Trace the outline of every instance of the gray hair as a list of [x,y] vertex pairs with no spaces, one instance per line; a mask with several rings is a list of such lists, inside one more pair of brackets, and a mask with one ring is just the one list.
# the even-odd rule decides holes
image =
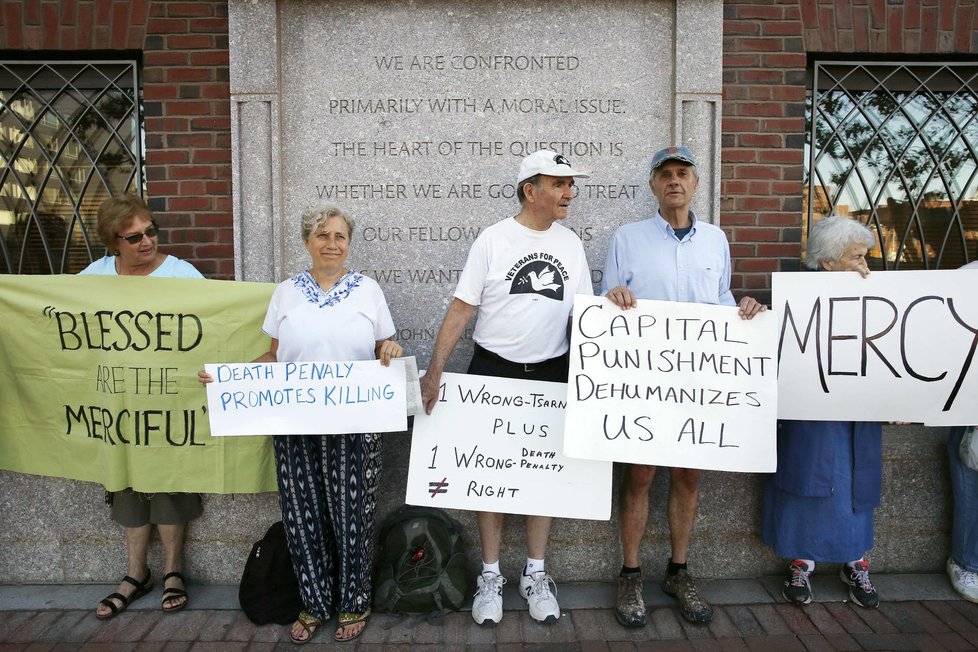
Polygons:
[[842,257],[847,248],[855,244],[862,244],[871,250],[876,244],[876,238],[871,229],[854,219],[833,214],[819,220],[810,228],[807,243],[806,266],[810,269],[819,269],[822,262],[836,262]]
[[324,224],[330,217],[339,217],[343,219],[348,228],[348,235],[352,238],[355,227],[355,221],[335,205],[323,204],[308,206],[301,215],[301,234],[303,242],[307,241],[310,235]]

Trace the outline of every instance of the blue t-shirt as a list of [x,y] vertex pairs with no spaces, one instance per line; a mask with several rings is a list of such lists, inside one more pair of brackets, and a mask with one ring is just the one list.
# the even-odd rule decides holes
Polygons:
[[[204,278],[202,274],[192,265],[172,255],[167,255],[164,261],[148,276],[175,278]],[[78,274],[105,275],[118,275],[116,269],[116,256],[106,256],[93,262]]]

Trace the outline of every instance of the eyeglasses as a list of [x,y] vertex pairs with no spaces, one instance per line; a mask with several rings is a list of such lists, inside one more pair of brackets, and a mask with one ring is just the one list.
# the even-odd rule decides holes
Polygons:
[[119,235],[115,237],[122,239],[132,245],[139,244],[145,236],[151,239],[158,235],[159,229],[154,223],[143,232],[125,236]]

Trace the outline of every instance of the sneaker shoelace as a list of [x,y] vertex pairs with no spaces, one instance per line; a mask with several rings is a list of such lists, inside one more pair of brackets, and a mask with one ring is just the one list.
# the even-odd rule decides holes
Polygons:
[[[491,574],[487,573],[482,575],[483,582],[481,587],[479,587],[475,595],[483,600],[491,600],[501,593],[502,587],[506,580],[498,574]],[[487,575],[490,575],[489,579],[485,579]]]
[[541,599],[549,598],[551,593],[550,588],[551,584],[556,589],[555,584],[550,575],[545,573],[534,574],[532,585],[528,590],[528,594],[536,596]]
[[642,601],[638,587],[639,581],[637,576],[633,577],[629,576],[623,576],[624,582],[623,592],[626,606],[630,608],[634,608],[644,606],[644,602]]
[[850,578],[859,585],[862,590],[868,593],[872,593],[875,589],[869,577],[868,564],[862,563],[858,563],[854,566],[850,567]]
[[791,564],[790,569],[791,573],[791,577],[789,581],[790,586],[800,588],[809,586],[810,582],[810,571],[808,571],[806,566],[799,564]]
[[967,571],[963,571],[960,575],[960,580],[961,584],[968,588],[978,588],[978,573]]

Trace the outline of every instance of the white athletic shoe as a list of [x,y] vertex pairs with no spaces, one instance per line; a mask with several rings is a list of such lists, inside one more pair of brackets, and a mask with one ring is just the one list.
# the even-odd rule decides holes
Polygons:
[[477,579],[477,590],[474,596],[472,610],[472,617],[477,624],[495,624],[501,621],[503,614],[502,586],[506,583],[506,579],[501,575],[487,571],[482,573]]
[[955,590],[965,599],[972,602],[978,603],[978,573],[968,571],[957,565],[955,561],[949,557],[947,563],[946,569],[952,585]]
[[542,623],[554,623],[560,618],[560,609],[551,587],[556,591],[556,586],[551,576],[543,571],[538,571],[529,576],[520,574],[520,595],[527,600],[530,614],[533,619]]

